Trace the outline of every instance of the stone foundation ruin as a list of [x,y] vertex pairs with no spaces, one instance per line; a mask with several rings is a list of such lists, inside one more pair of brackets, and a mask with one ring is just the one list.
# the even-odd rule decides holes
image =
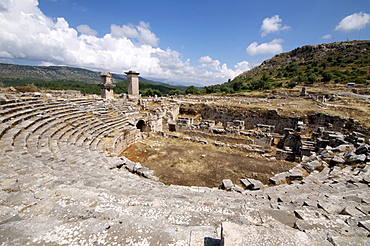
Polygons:
[[[352,119],[320,114],[297,117],[282,117],[277,110],[255,111],[220,105],[197,102],[195,98],[169,97],[141,99],[135,102],[128,99],[107,100],[95,97],[83,97],[74,93],[10,93],[3,91],[0,97],[0,150],[1,154],[0,171],[0,244],[8,245],[209,245],[369,245],[370,213],[370,147],[367,139],[368,131],[358,122]],[[226,179],[219,183],[224,190],[216,188],[176,186],[159,183],[153,171],[124,157],[117,156],[123,149],[152,134],[160,134],[164,137],[180,137],[193,141],[240,149],[274,158],[298,162],[296,166],[290,170],[271,177],[269,186],[254,179],[242,179],[243,188]]]

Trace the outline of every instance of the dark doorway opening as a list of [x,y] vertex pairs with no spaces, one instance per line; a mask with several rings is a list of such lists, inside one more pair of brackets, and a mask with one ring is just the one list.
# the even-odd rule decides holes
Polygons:
[[139,120],[137,124],[136,123],[136,127],[138,130],[139,128],[141,132],[143,132],[145,125],[145,121],[143,120]]

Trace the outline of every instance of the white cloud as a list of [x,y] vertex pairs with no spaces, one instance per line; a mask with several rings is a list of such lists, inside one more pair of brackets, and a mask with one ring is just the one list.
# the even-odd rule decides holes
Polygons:
[[144,77],[158,79],[165,82],[190,82],[206,85],[224,82],[249,68],[247,62],[241,62],[234,66],[234,69],[230,69],[224,64],[207,56],[199,59],[202,65],[195,67],[190,65],[190,60],[183,61],[182,53],[169,49],[164,50],[158,47],[159,38],[151,31],[149,23],[141,22],[137,25],[130,24],[122,26],[111,24],[111,32],[101,37],[95,37],[88,26],[80,26],[76,29],[70,27],[68,22],[63,18],[54,19],[44,15],[38,7],[38,0],[13,0],[1,2],[0,21],[0,60],[21,59],[36,61],[43,65],[67,65],[87,68],[100,71],[108,70],[114,73],[122,73],[131,69],[138,71]]
[[274,40],[268,43],[263,43],[259,45],[258,44],[257,42],[254,42],[247,47],[246,50],[247,54],[252,56],[256,55],[265,54],[274,54],[281,53],[283,50],[283,48],[281,44],[283,41],[283,39],[274,39]]
[[213,60],[211,57],[207,56],[203,56],[205,57],[202,57],[197,61],[201,64],[200,67],[207,67],[211,68],[216,69],[219,67],[220,63],[221,62],[217,60]]
[[359,12],[360,13],[355,13],[351,15],[349,15],[342,19],[338,25],[336,26],[335,30],[341,31],[348,32],[355,30],[359,30],[365,27],[367,25],[366,24],[370,23],[370,14]]
[[47,62],[43,61],[38,65],[41,66],[55,66],[55,64],[51,62]]
[[328,34],[321,37],[324,39],[332,39],[333,38],[331,34]]
[[153,46],[158,46],[159,40],[154,33],[150,32],[150,24],[142,21],[136,26],[131,24],[127,25],[122,25],[122,27],[118,26],[114,24],[111,25],[111,33],[113,37],[118,38],[131,38],[135,39],[141,43]]
[[270,33],[277,32],[284,30],[290,29],[290,27],[285,25],[283,25],[281,24],[282,20],[279,16],[280,15],[275,15],[270,18],[265,18],[262,23],[262,25],[260,29],[261,32],[261,36],[264,37],[268,34]]
[[198,66],[202,68],[206,68],[210,69],[206,71],[216,71],[222,75],[226,78],[232,79],[238,75],[250,69],[251,69],[250,64],[246,61],[241,62],[235,65],[233,69],[229,69],[225,63],[221,65],[221,62],[218,60],[213,60],[211,57],[207,56],[203,56],[197,61],[202,65]]
[[82,34],[88,35],[95,36],[98,34],[97,31],[91,28],[87,25],[79,25],[78,27],[77,25],[77,30]]

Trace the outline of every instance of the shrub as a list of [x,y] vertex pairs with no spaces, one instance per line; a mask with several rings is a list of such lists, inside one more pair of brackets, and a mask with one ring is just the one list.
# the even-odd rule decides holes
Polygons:
[[185,91],[185,94],[198,94],[198,89],[194,86],[188,86]]
[[315,75],[312,75],[308,76],[308,83],[311,84],[318,82],[317,81],[317,77]]
[[260,90],[267,89],[271,89],[271,87],[272,87],[270,82],[265,81],[261,80],[253,80],[248,83],[248,89],[253,91],[254,90]]
[[288,88],[293,88],[298,84],[294,81],[290,81],[287,85]]
[[298,76],[298,82],[301,83],[307,83],[308,81],[308,77],[305,75],[302,75]]
[[333,74],[329,72],[325,71],[322,73],[322,81],[324,82],[328,82],[333,79]]

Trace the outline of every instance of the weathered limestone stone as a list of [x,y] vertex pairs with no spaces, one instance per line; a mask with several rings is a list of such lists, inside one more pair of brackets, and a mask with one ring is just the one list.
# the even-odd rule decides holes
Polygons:
[[264,185],[261,181],[253,179],[242,179],[240,180],[243,185],[248,189],[253,190],[258,190],[264,187]]
[[229,179],[224,179],[222,182],[222,188],[226,190],[230,190],[234,187],[233,182]]
[[317,210],[310,209],[312,210],[305,208],[307,209],[304,209],[294,210],[294,213],[297,218],[303,220],[315,219],[324,218],[324,216]]
[[344,229],[349,227],[346,223],[340,220],[332,221],[334,220],[324,219],[310,219],[306,220],[297,220],[295,224],[296,228],[302,231],[311,230],[339,230]]
[[280,173],[275,175],[269,179],[269,182],[275,185],[280,185],[278,184],[286,183],[286,179],[289,175],[289,173],[287,172],[282,172],[284,173]]
[[303,178],[303,171],[301,167],[296,167],[290,170],[289,171],[289,177],[290,181],[298,180],[302,180]]
[[361,221],[359,222],[359,226],[360,226],[366,229],[370,232],[370,220],[365,220],[367,221]]
[[[297,219],[294,215],[291,214],[286,211],[277,209],[268,209],[270,210],[266,210],[262,211],[264,212],[269,216],[283,224],[293,228]],[[262,220],[266,220],[265,216],[260,212],[261,216],[264,219]]]
[[332,162],[330,163],[339,164],[343,164],[345,163],[345,159],[343,157],[339,156],[334,156],[330,161]]
[[332,214],[339,214],[343,209],[343,207],[339,205],[329,202],[321,200],[319,200],[317,204],[318,207],[324,209],[327,213]]
[[366,144],[362,144],[364,145],[361,145],[357,147],[355,152],[357,155],[362,154],[366,154],[370,152],[370,145]]
[[364,162],[366,158],[366,155],[364,154],[360,154],[358,155],[351,155],[348,160],[349,163],[351,163]]
[[340,213],[340,214],[347,215],[355,216],[358,215],[365,215],[359,210],[355,208],[357,207],[351,206],[346,206]]
[[0,189],[4,191],[9,193],[14,192],[16,192],[20,190],[19,184],[18,183],[18,179],[0,179]]
[[288,227],[270,226],[264,226],[248,225],[244,226],[229,222],[222,222],[221,246],[236,246],[253,245],[257,246],[274,245],[314,245],[321,245],[319,241],[314,241],[306,234],[300,231],[295,230]]
[[315,160],[315,161],[308,162],[303,164],[303,168],[307,170],[309,172],[311,172],[320,168],[322,165],[319,161]]
[[201,245],[214,246],[219,246],[220,244],[220,240],[215,232],[214,228],[210,227],[199,227],[193,230],[192,230],[190,234],[190,239],[189,246],[197,246]]
[[340,246],[345,246],[352,245],[361,246],[365,246],[369,245],[369,243],[368,239],[356,237],[351,237],[337,236],[333,236],[328,240],[333,244],[331,245]]

